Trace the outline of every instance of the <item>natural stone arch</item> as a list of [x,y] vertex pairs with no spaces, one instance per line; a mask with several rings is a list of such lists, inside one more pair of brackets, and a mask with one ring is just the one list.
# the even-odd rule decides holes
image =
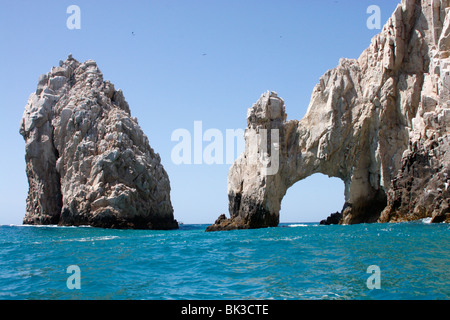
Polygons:
[[[284,101],[273,92],[266,92],[247,112],[246,151],[235,161],[228,174],[229,220],[223,214],[207,231],[274,226],[278,225],[281,200],[290,186],[314,173],[321,173],[341,179],[345,185],[345,202],[341,224],[368,222],[402,221],[430,217],[435,221],[450,221],[450,85],[450,29],[449,0],[402,0],[379,34],[373,37],[370,45],[357,60],[341,59],[337,67],[325,73],[314,88],[306,115],[303,119],[286,121]],[[269,132],[268,144],[257,142]],[[272,143],[274,132],[278,134],[278,143]],[[271,157],[262,157],[266,153]]]
[[[382,185],[380,170],[381,164],[377,155],[379,130],[371,130],[377,126],[378,116],[373,115],[376,109],[369,104],[359,104],[358,113],[365,115],[354,120],[355,107],[351,108],[348,105],[357,94],[358,86],[354,84],[349,72],[358,72],[354,62],[350,60],[341,60],[340,66],[326,74],[315,89],[310,107],[303,119],[286,121],[284,101],[274,92],[266,92],[260,98],[248,111],[247,118],[248,125],[245,132],[246,150],[234,163],[228,174],[228,191],[230,219],[226,220],[223,215],[216,224],[221,229],[271,227],[278,225],[281,202],[288,189],[297,182],[317,173],[341,179],[345,186],[345,223],[368,222],[376,221],[381,211],[386,205],[386,197]],[[270,154],[271,163],[265,163],[261,158],[264,153]],[[387,157],[388,165],[393,165],[394,157]],[[261,143],[267,134],[268,144]]]
[[[248,126],[245,133],[246,147],[247,152],[239,157],[229,171],[228,182],[229,213],[236,224],[250,228],[278,225],[281,202],[288,189],[297,182],[317,173],[341,179],[345,184],[346,223],[367,222],[376,221],[381,211],[386,205],[386,199],[380,180],[379,167],[371,163],[376,160],[376,148],[368,142],[377,138],[371,135],[368,127],[372,125],[370,121],[366,120],[351,126],[343,125],[342,120],[352,116],[347,114],[341,114],[332,108],[336,106],[342,107],[343,101],[338,101],[333,104],[329,104],[330,98],[323,99],[322,112],[313,112],[311,107],[301,121],[292,120],[286,121],[284,101],[273,92],[266,92],[248,112]],[[278,132],[279,142],[271,141],[267,150],[269,154],[278,153],[278,170],[272,174],[264,172],[274,164],[262,164],[261,157],[267,147],[260,143],[262,134]],[[334,87],[333,95],[340,94],[338,87]],[[318,92],[325,92],[326,88],[317,87]],[[351,90],[343,86],[339,88],[343,91]],[[368,116],[372,120],[377,118]],[[340,115],[338,120],[336,114]]]

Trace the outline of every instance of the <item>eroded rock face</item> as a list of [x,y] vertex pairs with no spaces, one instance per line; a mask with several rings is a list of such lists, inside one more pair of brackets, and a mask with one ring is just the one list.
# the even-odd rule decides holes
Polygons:
[[[286,121],[284,101],[273,92],[264,93],[247,113],[246,148],[230,169],[228,177],[229,219],[220,219],[208,230],[222,230],[231,226],[238,228],[254,228],[276,226],[279,221],[280,204],[288,188],[296,182],[318,172],[342,179],[345,185],[345,203],[340,222],[345,224],[409,220],[430,217],[435,221],[450,221],[449,203],[450,73],[450,0],[404,0],[399,5],[380,33],[372,39],[371,45],[357,60],[341,59],[338,66],[323,75],[313,91],[308,111],[303,119]],[[267,134],[267,146],[258,142]],[[278,139],[273,139],[272,133],[278,134]]]
[[388,205],[383,211],[379,219],[380,222],[399,221],[405,221],[431,217],[433,222],[450,222],[450,189],[449,185],[450,179],[450,143],[449,136],[447,136],[436,139],[428,139],[425,145],[417,142],[409,149],[405,152],[401,168],[398,174],[394,177],[391,187],[388,192]]
[[168,176],[161,163],[160,157],[149,145],[148,139],[139,126],[136,118],[131,117],[130,110],[121,90],[115,90],[114,85],[108,81],[103,81],[103,76],[95,61],[91,60],[81,63],[69,56],[67,60],[40,77],[36,92],[30,95],[21,123],[20,132],[26,142],[26,163],[29,188],[24,224],[92,225],[98,227],[117,228],[170,229],[178,227],[170,200],[170,184]]

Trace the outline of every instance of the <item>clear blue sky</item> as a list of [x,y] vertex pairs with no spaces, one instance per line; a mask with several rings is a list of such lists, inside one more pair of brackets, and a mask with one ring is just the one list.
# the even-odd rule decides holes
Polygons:
[[[131,109],[132,115],[137,117],[152,146],[160,155],[170,178],[172,190],[171,196],[176,219],[185,223],[212,223],[220,213],[228,213],[226,186],[229,164],[176,165],[171,162],[171,150],[177,143],[170,140],[172,132],[181,127],[193,132],[194,121],[202,121],[203,129],[216,128],[225,133],[226,129],[246,128],[246,111],[267,90],[276,91],[285,101],[288,119],[301,119],[305,114],[313,88],[323,73],[336,66],[340,57],[357,58],[370,43],[371,38],[381,30],[369,30],[366,26],[368,5],[380,6],[382,26],[391,15],[400,0],[275,0],[233,0],[119,1],[104,0],[88,1],[19,1],[1,1],[0,22],[1,107],[0,130],[0,224],[22,224],[28,187],[24,160],[25,144],[19,133],[20,120],[29,95],[35,91],[39,75],[47,72],[70,53],[79,61],[95,59],[105,78],[122,89]],[[307,221],[319,221],[330,213],[341,209],[344,199],[342,181],[318,174],[299,182],[290,189],[282,203],[280,218],[282,222]],[[70,30],[66,27],[67,7],[74,4],[81,8],[81,30]]]

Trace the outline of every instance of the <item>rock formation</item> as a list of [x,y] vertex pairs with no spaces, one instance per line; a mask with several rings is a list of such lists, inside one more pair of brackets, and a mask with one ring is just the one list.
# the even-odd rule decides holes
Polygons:
[[90,225],[95,227],[116,228],[170,229],[179,227],[173,216],[173,210],[170,199],[170,185],[168,176],[161,163],[160,157],[149,145],[148,139],[139,126],[136,118],[131,117],[130,110],[121,90],[115,90],[114,85],[108,81],[103,81],[103,76],[93,59],[80,64],[70,54],[68,59],[46,74],[40,76],[36,92],[30,95],[21,123],[20,132],[26,142],[26,168],[29,186],[24,224]]
[[223,217],[207,229],[207,231],[277,226],[281,201],[289,186],[315,173],[321,173],[342,179],[345,185],[345,202],[340,224],[371,222],[404,221],[432,217],[434,222],[450,221],[450,146],[450,0],[402,0],[380,33],[373,38],[370,45],[357,60],[341,59],[338,66],[324,74],[314,89],[306,115],[303,119],[286,121],[284,101],[273,92],[267,92],[247,111],[246,150],[231,167],[228,177],[229,219]]
[[340,221],[342,217],[342,212],[337,212],[333,213],[325,219],[321,220],[320,223],[322,225],[328,225],[335,224],[339,224]]

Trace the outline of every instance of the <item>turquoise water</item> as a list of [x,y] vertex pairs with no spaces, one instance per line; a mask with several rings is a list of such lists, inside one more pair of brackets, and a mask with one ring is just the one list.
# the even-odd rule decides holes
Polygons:
[[[206,225],[182,225],[178,231],[113,230],[84,227],[66,227],[0,226],[0,299],[450,299],[450,226],[446,224],[431,224],[420,221],[395,224],[366,224],[346,226],[323,226],[316,224],[285,224],[275,228],[205,233]],[[77,265],[80,269],[80,289],[68,289],[66,280],[72,275],[66,272],[69,265]],[[366,270],[371,264],[379,267],[380,289],[368,289],[366,280],[371,276]]]

